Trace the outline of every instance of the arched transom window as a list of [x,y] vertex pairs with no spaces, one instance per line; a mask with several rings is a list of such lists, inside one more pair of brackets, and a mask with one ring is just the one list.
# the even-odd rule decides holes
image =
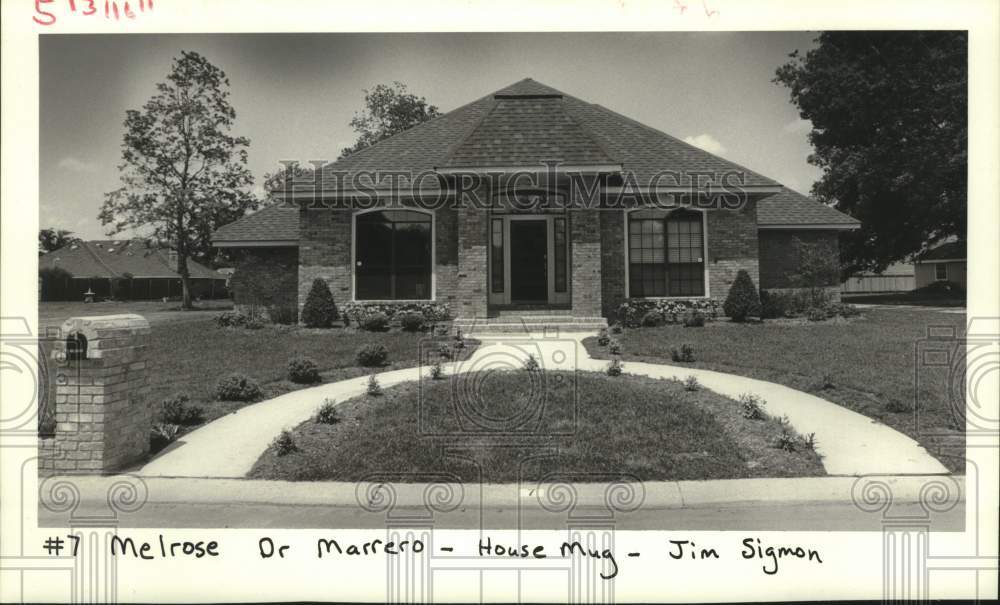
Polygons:
[[703,213],[687,210],[668,211],[657,209],[634,210],[628,214],[628,239],[629,295],[635,297],[699,296],[705,295],[704,264],[704,234]]
[[379,210],[356,215],[355,238],[355,299],[360,300],[427,300],[432,298],[432,216],[427,213],[409,210]]

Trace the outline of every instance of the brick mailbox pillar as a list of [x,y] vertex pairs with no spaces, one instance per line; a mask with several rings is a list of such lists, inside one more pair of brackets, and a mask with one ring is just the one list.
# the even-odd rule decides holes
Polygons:
[[134,314],[70,318],[62,326],[59,340],[54,347],[53,357],[57,360],[55,406],[55,436],[40,448],[40,468],[42,472],[106,473],[120,470],[147,456],[153,413],[146,397],[147,383],[146,351],[150,330],[147,319]]

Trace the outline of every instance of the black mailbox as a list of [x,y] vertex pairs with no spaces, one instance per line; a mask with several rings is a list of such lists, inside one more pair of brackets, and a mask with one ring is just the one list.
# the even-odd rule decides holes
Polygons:
[[87,339],[82,333],[71,333],[66,340],[66,359],[69,361],[75,361],[82,360],[87,358]]

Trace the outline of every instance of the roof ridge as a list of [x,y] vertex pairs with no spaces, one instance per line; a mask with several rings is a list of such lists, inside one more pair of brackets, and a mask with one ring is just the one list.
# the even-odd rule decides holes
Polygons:
[[[112,277],[119,277],[121,276],[106,263],[100,257],[97,253],[92,250],[88,242],[84,240],[80,240],[85,251],[102,267],[110,273]],[[94,240],[97,241],[108,241],[106,240]]]
[[449,116],[459,111],[491,97],[495,93],[490,93],[456,108],[393,134],[378,141],[347,156],[338,159],[323,165],[320,169],[323,169],[330,165],[335,164],[340,161],[358,157],[362,154],[375,147],[399,136],[404,134],[411,133],[425,126]]
[[579,128],[604,154],[609,160],[623,164],[622,160],[610,151],[599,138],[595,136],[594,132],[573,115],[566,102],[565,97],[560,100],[563,107],[563,112],[577,128]]
[[596,103],[588,103],[585,101],[577,99],[607,113],[611,114],[621,119],[625,120],[646,130],[665,137],[680,144],[717,158],[738,168],[742,169],[763,179],[783,186],[780,182],[773,179],[726,158],[709,152],[663,131],[643,123]]
[[495,96],[491,99],[492,103],[489,109],[479,119],[474,121],[472,125],[466,132],[447,148],[443,158],[440,163],[445,166],[451,161],[455,152],[468,140],[497,108],[501,103]]

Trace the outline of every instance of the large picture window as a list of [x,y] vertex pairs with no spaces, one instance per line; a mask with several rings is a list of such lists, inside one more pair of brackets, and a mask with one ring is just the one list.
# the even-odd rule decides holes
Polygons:
[[355,240],[356,300],[429,300],[432,295],[432,216],[426,213],[407,210],[387,210],[362,213],[356,216]]
[[629,295],[633,297],[700,296],[705,294],[704,273],[704,239],[702,213],[686,210],[666,211],[655,209],[632,211],[628,216]]

